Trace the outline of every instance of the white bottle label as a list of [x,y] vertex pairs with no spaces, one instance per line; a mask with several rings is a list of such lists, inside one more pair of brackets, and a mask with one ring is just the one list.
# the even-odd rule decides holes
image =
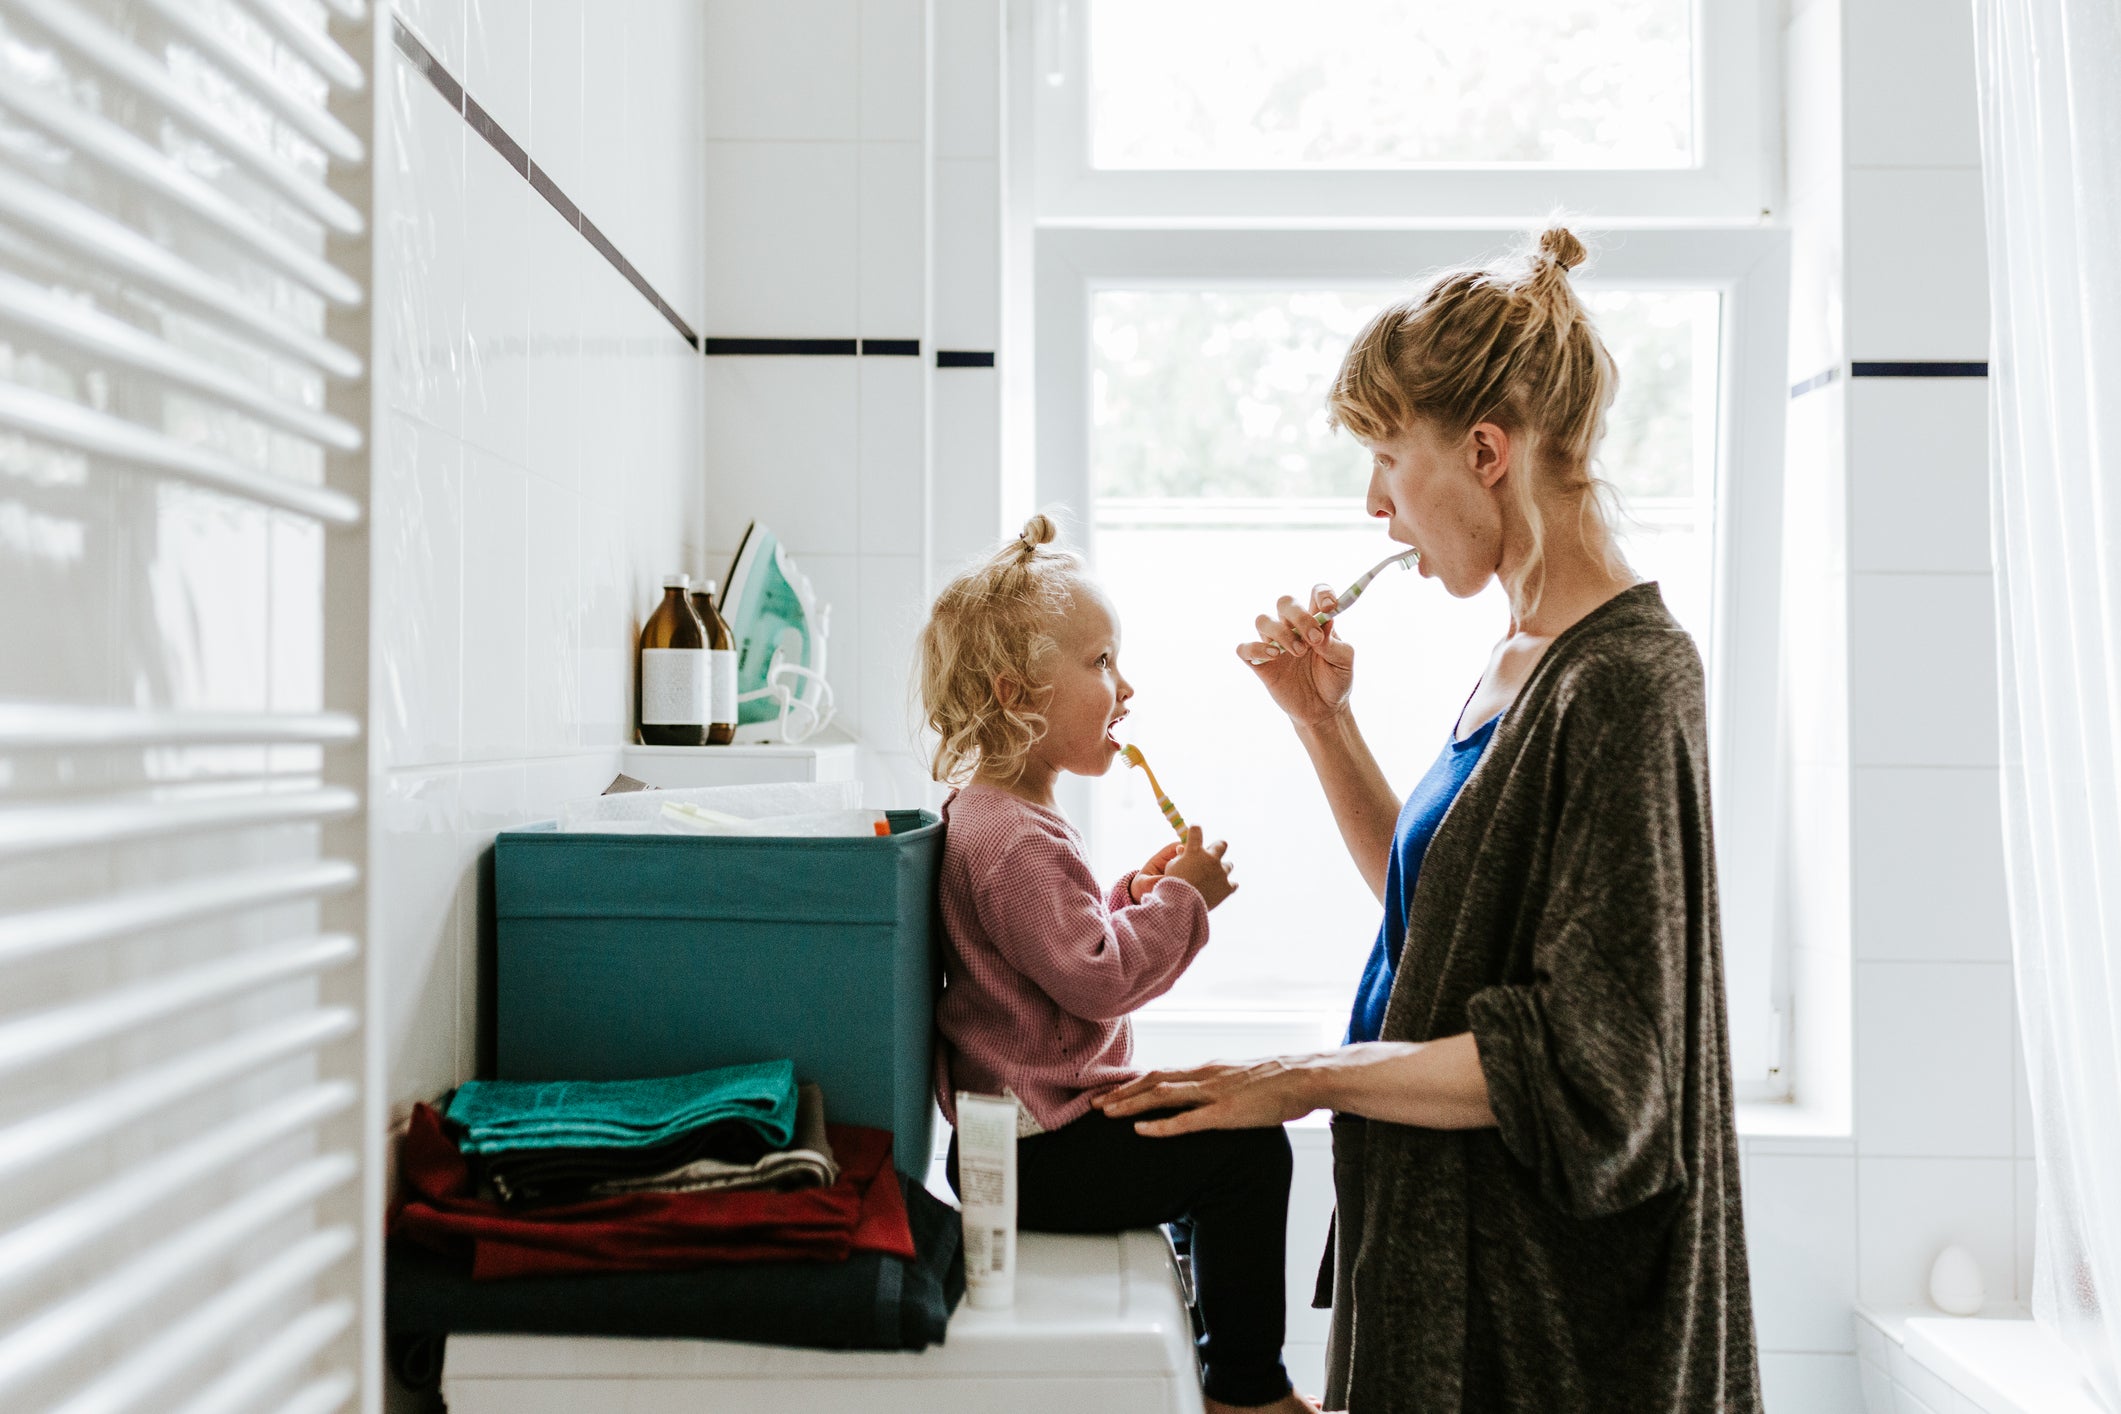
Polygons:
[[643,725],[702,725],[712,720],[708,717],[709,653],[704,649],[642,649],[640,720]]
[[737,685],[737,653],[732,649],[722,650],[709,650],[710,667],[709,714],[705,720],[713,724],[735,724],[738,720]]

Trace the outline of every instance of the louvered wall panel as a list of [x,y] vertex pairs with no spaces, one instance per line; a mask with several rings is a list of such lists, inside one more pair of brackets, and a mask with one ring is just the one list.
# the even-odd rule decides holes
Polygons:
[[369,1078],[362,730],[368,671],[367,483],[373,16],[359,0],[0,0],[0,814],[0,1409],[90,1414],[376,1408],[376,1114]]

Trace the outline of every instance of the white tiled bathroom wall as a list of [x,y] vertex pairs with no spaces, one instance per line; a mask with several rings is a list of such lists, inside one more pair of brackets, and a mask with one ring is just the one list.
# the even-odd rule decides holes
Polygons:
[[2032,1164],[2003,897],[1987,495],[1986,381],[1937,367],[1988,359],[1986,278],[1970,12],[1911,0],[1799,0],[1784,30],[1793,289],[1790,514],[1785,536],[1791,762],[1791,922],[1797,1094],[1832,1115],[1839,1088],[1853,1105],[1848,1138],[1749,1140],[1745,1190],[1764,1371],[1771,1410],[1846,1414],[1860,1409],[1852,1305],[1922,1306],[1936,1251],[1959,1241],[1979,1260],[1992,1305],[2024,1299],[2030,1278]]
[[[376,945],[387,952],[386,1059],[393,1118],[475,1072],[491,910],[481,886],[492,835],[608,784],[631,728],[632,647],[664,573],[705,569],[701,359],[671,321],[471,123],[412,59],[395,52],[378,96],[390,109],[379,299],[389,343],[378,350],[378,392],[389,418],[375,461]],[[636,0],[605,7],[578,0],[404,0],[395,14],[425,50],[693,330],[704,316],[700,7],[691,0]]]

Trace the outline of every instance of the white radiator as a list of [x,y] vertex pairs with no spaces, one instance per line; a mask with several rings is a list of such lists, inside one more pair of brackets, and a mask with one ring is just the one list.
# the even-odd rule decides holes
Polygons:
[[368,688],[368,487],[373,17],[363,0],[0,0],[0,978],[0,1411],[178,1414],[379,1409],[377,1047],[368,1036],[363,722]]

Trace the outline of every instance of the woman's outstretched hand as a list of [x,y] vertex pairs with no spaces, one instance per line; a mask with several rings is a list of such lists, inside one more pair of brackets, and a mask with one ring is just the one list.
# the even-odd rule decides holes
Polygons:
[[1095,1098],[1093,1104],[1102,1112],[1116,1118],[1177,1109],[1180,1113],[1136,1123],[1137,1132],[1150,1137],[1166,1137],[1200,1130],[1266,1127],[1296,1119],[1319,1107],[1310,1097],[1313,1086],[1308,1056],[1271,1058],[1246,1064],[1215,1063],[1187,1070],[1153,1072]]
[[1337,600],[1329,586],[1319,585],[1313,588],[1308,608],[1289,596],[1279,598],[1274,615],[1262,614],[1256,620],[1256,640],[1238,645],[1236,652],[1268,690],[1275,703],[1299,725],[1317,725],[1343,708],[1352,690],[1354,649],[1334,632],[1334,623],[1317,624],[1315,613],[1333,608]]

